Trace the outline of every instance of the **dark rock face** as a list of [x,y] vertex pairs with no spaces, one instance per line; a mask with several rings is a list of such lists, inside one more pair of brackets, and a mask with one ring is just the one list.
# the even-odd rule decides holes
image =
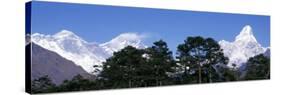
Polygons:
[[47,75],[51,78],[52,82],[58,85],[62,83],[65,80],[69,80],[73,78],[75,76],[79,74],[87,78],[92,78],[93,76],[89,74],[83,69],[79,66],[78,66],[74,63],[73,62],[62,57],[56,53],[43,48],[40,46],[33,43],[32,43],[28,45],[31,45],[32,50],[31,51],[31,80],[36,79],[45,75]]

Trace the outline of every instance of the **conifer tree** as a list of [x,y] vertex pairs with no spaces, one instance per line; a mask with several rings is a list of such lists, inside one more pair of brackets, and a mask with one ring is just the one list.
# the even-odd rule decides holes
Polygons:
[[164,80],[168,80],[169,78],[168,74],[174,73],[174,69],[173,67],[177,66],[176,65],[173,59],[172,53],[169,49],[167,45],[167,43],[162,40],[160,40],[153,43],[154,45],[146,49],[146,53],[148,58],[148,63],[147,63],[151,69],[150,71],[153,72],[152,75],[153,76],[157,86],[159,86],[163,85],[163,81],[165,83],[169,82]]
[[247,63],[246,64],[246,74],[244,78],[246,80],[250,80],[265,79],[270,79],[270,59],[266,57],[262,54],[255,56],[249,59]]
[[[205,39],[199,36],[195,36],[197,37],[187,37],[187,38],[182,45],[181,43],[178,47],[177,54],[177,58],[182,66],[184,66],[184,72],[192,75],[193,74],[197,74],[197,81],[198,83],[207,82],[213,82],[213,79],[218,78],[218,74],[215,69],[215,65],[223,64],[227,64],[227,62],[228,58],[224,57],[222,50],[216,41],[211,38],[209,38]],[[189,68],[189,72],[188,73],[186,69],[187,67]],[[204,81],[202,80],[205,79]]]
[[139,69],[141,65],[145,65],[145,60],[143,56],[142,58],[143,52],[143,50],[139,50],[131,46],[128,46],[123,49],[119,51],[114,53],[113,56],[106,60],[105,64],[104,62],[103,70],[101,73],[101,77],[105,79],[107,81],[105,82],[112,83],[108,85],[112,88],[114,88],[135,87],[139,85],[139,83],[143,83],[141,81],[141,77],[143,73],[140,73],[143,71]]

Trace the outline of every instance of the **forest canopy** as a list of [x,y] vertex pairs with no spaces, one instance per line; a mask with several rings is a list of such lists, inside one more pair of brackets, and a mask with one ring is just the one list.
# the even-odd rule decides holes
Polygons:
[[180,44],[177,47],[176,55],[173,54],[164,40],[155,41],[152,46],[142,49],[138,49],[132,46],[128,46],[117,52],[113,52],[115,53],[103,63],[103,69],[96,79],[87,79],[80,75],[75,76],[70,80],[65,80],[61,85],[55,85],[47,75],[32,81],[32,93],[43,93],[56,92],[73,91],[92,90],[105,89],[128,88],[143,87],[160,86],[180,84],[196,84],[205,83],[224,82],[246,80],[266,79],[270,79],[270,58],[265,56],[262,54],[252,57],[247,61],[244,69],[242,70],[233,65],[232,67],[228,66],[228,58],[224,56],[223,51],[218,42],[211,38],[205,38],[198,36],[193,37],[188,37]]

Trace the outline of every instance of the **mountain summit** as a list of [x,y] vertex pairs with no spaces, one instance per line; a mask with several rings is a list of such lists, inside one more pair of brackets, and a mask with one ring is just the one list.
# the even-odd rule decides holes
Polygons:
[[138,48],[145,48],[145,46],[142,42],[143,36],[139,36],[138,34],[134,33],[125,33],[121,34],[110,41],[102,44],[100,46],[104,48],[107,52],[112,53],[117,51],[125,47],[130,45],[135,47]]
[[256,39],[253,34],[253,31],[251,27],[252,26],[246,25],[241,31],[239,35],[237,37],[236,35],[235,42],[240,43],[238,42],[243,42],[250,43],[248,42],[258,43]]
[[223,40],[218,42],[223,50],[225,56],[229,58],[229,66],[232,66],[232,64],[236,64],[237,67],[239,67],[245,63],[249,58],[259,54],[261,54],[265,52],[266,48],[262,47],[257,41],[253,34],[253,31],[250,25],[246,25],[241,31],[239,35],[235,37],[235,41],[231,42],[230,42]]
[[70,31],[66,30],[63,30],[53,35],[54,37],[59,38],[66,38],[66,37],[70,38],[74,38],[81,39],[81,38],[77,36],[77,35]]
[[[86,71],[89,73],[94,74],[98,74],[101,69],[102,63],[103,62],[115,52],[120,50],[129,45],[138,48],[146,47],[145,46],[142,42],[142,37],[134,33],[127,33],[121,34],[115,38],[108,42],[102,43],[104,44],[99,44],[95,42],[88,42],[84,40],[72,32],[67,30],[61,30],[63,31],[57,33],[53,35],[48,35],[37,33],[32,34],[31,41],[46,49],[57,53],[63,57],[74,62],[76,65],[80,66]],[[94,68],[94,66],[98,66],[98,68]]]

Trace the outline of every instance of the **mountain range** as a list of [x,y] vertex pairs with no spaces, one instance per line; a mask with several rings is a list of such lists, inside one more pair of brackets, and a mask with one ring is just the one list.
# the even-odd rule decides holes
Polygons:
[[[148,47],[143,43],[143,38],[136,33],[125,33],[121,34],[109,41],[104,43],[88,42],[84,40],[72,32],[67,30],[63,30],[53,35],[48,35],[37,33],[31,34],[31,41],[36,44],[50,51],[55,52],[68,60],[74,62],[78,66],[80,66],[88,73],[96,75],[102,70],[102,63],[108,58],[113,55],[113,52],[116,52],[129,45],[138,48],[144,48]],[[219,44],[223,50],[225,56],[229,58],[229,66],[234,66],[231,64],[235,64],[238,67],[242,66],[249,58],[259,54],[265,53],[266,51],[270,51],[271,48],[263,47],[259,44],[254,36],[251,26],[247,25],[241,30],[239,35],[235,37],[235,40],[231,42],[223,40],[219,41]],[[270,55],[270,52],[267,52],[267,55]]]
[[91,74],[98,74],[102,69],[102,62],[106,62],[104,61],[109,57],[113,55],[113,52],[119,51],[121,49],[129,45],[138,48],[143,48],[147,47],[143,44],[142,39],[142,37],[135,33],[125,33],[121,34],[118,36],[107,42],[99,44],[95,42],[88,42],[84,40],[72,32],[67,30],[61,30],[63,31],[57,33],[53,35],[47,35],[36,33],[35,33],[31,35],[32,41],[33,42],[48,50],[52,51],[57,53],[63,57],[74,62],[76,65],[80,66],[86,71]]

